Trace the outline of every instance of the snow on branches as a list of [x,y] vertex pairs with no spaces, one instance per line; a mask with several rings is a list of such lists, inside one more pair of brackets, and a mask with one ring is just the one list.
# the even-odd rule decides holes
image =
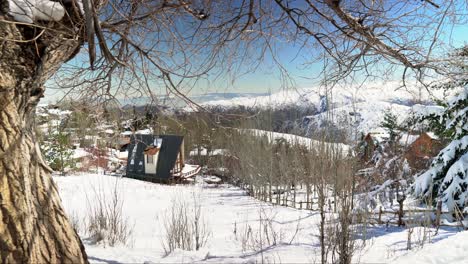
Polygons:
[[65,9],[59,2],[55,2],[48,0],[8,0],[9,4],[9,13],[16,21],[20,22],[29,23],[33,23],[38,20],[51,21],[60,21],[63,17],[65,13]]
[[430,169],[416,177],[415,181],[411,189],[412,193],[417,197],[423,199],[428,199],[432,201],[441,200],[446,209],[452,211],[457,208],[462,209],[468,206],[468,106],[468,88],[466,84],[461,93],[453,99],[449,101],[445,111],[441,114],[437,116],[432,116],[432,120],[437,120],[444,131],[445,135],[452,139],[452,142],[439,153],[432,163]]
[[[65,9],[63,5],[58,1],[42,0],[8,0],[9,8],[8,14],[12,16],[16,22],[20,22],[29,23],[33,23],[40,20],[45,21],[60,21],[64,17],[65,13]],[[74,4],[82,14],[84,14],[82,0],[62,0],[61,2],[64,4]]]
[[432,200],[440,199],[448,210],[453,210],[457,206],[462,209],[467,205],[468,191],[467,193],[468,181],[468,134],[461,139],[452,141],[449,145],[442,150],[432,163],[431,168],[422,174],[417,176],[411,190],[419,198],[426,198]]

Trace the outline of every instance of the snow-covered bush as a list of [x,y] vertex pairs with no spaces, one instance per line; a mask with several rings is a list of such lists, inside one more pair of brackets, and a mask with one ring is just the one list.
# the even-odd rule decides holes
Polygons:
[[[432,127],[438,134],[451,140],[450,144],[439,152],[438,156],[433,161],[430,168],[425,172],[417,176],[411,190],[415,196],[424,200],[428,200],[434,203],[439,200],[442,202],[445,208],[451,211],[458,209],[463,210],[468,204],[468,72],[465,67],[458,64],[457,68],[461,70],[455,79],[444,83],[439,86],[445,89],[460,89],[459,94],[449,101],[444,111],[439,114],[432,114],[424,118],[432,122]],[[459,56],[466,60],[468,57],[468,46],[460,51]],[[466,65],[465,61],[462,65]]]
[[106,192],[102,189],[97,187],[93,189],[94,195],[97,199],[93,199],[93,203],[88,202],[88,212],[87,219],[85,219],[86,225],[86,230],[89,236],[89,240],[93,243],[114,246],[118,244],[125,245],[129,244],[133,231],[133,229],[128,220],[123,213],[123,205],[124,199],[118,187],[118,181],[116,181],[114,187],[110,192]]
[[[234,231],[235,239],[241,243],[242,250],[245,254],[248,251],[258,252],[270,247],[275,246],[286,241],[284,233],[280,226],[274,224],[279,221],[276,219],[277,213],[265,208],[260,208],[258,212],[258,221],[254,223],[249,223],[247,220],[244,225],[237,228],[237,223]],[[298,225],[296,228],[296,234],[298,231]],[[295,234],[290,240],[291,242],[294,238]]]
[[162,245],[166,254],[166,255],[178,248],[184,250],[198,250],[206,244],[211,234],[210,228],[206,220],[201,204],[201,198],[199,193],[193,192],[191,199],[185,199],[182,197],[174,197],[169,210],[163,215],[163,224],[164,236],[162,240]]

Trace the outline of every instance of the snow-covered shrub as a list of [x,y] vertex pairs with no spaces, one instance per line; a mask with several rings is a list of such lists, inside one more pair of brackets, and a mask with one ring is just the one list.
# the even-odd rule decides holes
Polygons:
[[[422,199],[426,199],[435,204],[437,200],[441,200],[445,208],[451,211],[465,208],[468,204],[468,73],[465,66],[458,65],[457,68],[462,70],[455,79],[439,85],[445,89],[459,89],[462,91],[446,104],[445,110],[439,114],[432,114],[424,118],[432,122],[432,127],[438,134],[451,140],[450,144],[439,152],[438,156],[433,161],[430,168],[425,172],[417,176],[411,190],[414,195]],[[460,51],[459,56],[466,60],[467,56],[468,46]]]
[[81,221],[79,216],[76,212],[72,212],[72,213],[68,215],[69,220],[74,230],[78,233],[79,233],[83,230],[81,230],[82,226]]
[[[276,217],[276,213],[273,212],[264,208],[260,208],[258,212],[258,222],[252,224],[247,221],[244,226],[241,226],[238,231],[236,225],[235,232],[235,239],[241,243],[242,250],[245,254],[245,252],[250,251],[257,252],[269,247],[284,243],[285,237],[283,230],[279,227],[275,226],[274,223],[277,222]],[[293,237],[290,241],[292,241]]]
[[166,254],[166,255],[172,252],[176,249],[189,250],[198,250],[206,244],[211,234],[210,228],[205,218],[202,208],[200,194],[193,192],[191,199],[185,199],[182,197],[173,197],[170,208],[163,216],[163,224],[164,236],[162,240],[162,245]]
[[131,227],[127,218],[123,214],[123,205],[124,199],[118,188],[118,183],[117,180],[114,187],[109,194],[102,189],[93,189],[95,197],[93,204],[88,201],[88,215],[86,221],[86,230],[88,233],[91,242],[96,243],[100,243],[105,245],[114,246],[118,244],[124,245],[128,245],[134,229]]

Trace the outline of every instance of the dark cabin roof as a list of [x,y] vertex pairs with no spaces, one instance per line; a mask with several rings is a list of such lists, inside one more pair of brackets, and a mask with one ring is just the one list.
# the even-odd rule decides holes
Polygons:
[[[129,151],[129,155],[127,167],[127,176],[141,178],[151,180],[154,178],[154,180],[163,180],[168,179],[171,175],[170,171],[174,168],[181,145],[184,137],[175,135],[141,135],[137,134],[131,136],[128,151]],[[162,145],[159,154],[156,174],[145,174],[144,163],[144,151],[146,148],[154,143],[154,138],[162,138]]]

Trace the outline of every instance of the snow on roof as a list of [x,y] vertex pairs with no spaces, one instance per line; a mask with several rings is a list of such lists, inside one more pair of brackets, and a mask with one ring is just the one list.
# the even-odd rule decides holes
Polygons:
[[439,140],[439,138],[435,133],[431,132],[426,132],[426,133],[430,138],[435,140]]
[[153,132],[151,128],[146,128],[148,129],[139,130],[134,133],[137,134],[148,135],[153,134]]
[[68,110],[53,109],[49,109],[47,110],[49,114],[51,114],[61,116],[69,115],[73,112]]
[[[224,155],[228,154],[228,150],[226,149],[213,149],[212,151],[211,149],[210,155]],[[207,154],[207,149],[203,147],[201,148],[200,149],[200,155],[202,156],[206,156]],[[188,154],[191,156],[197,156],[198,154],[198,150],[199,149],[195,148]]]
[[131,131],[123,131],[125,132],[121,132],[120,134],[126,136],[128,135],[129,136],[133,134],[133,132]]
[[369,132],[369,133],[374,140],[380,143],[385,141],[389,140],[390,136],[390,135],[387,131],[387,130],[381,127],[377,127],[375,128]]
[[153,134],[153,130],[151,128],[147,128],[147,129],[138,130],[134,132],[132,131],[124,131],[120,133],[120,135],[125,136],[130,136],[134,134],[147,135],[151,135]]
[[72,158],[74,159],[78,159],[83,157],[92,156],[92,154],[88,152],[81,148],[77,148],[76,150],[75,148]]
[[412,144],[418,137],[419,139],[419,135],[413,135],[408,133],[404,133],[399,140],[399,144],[403,146],[407,146]]

